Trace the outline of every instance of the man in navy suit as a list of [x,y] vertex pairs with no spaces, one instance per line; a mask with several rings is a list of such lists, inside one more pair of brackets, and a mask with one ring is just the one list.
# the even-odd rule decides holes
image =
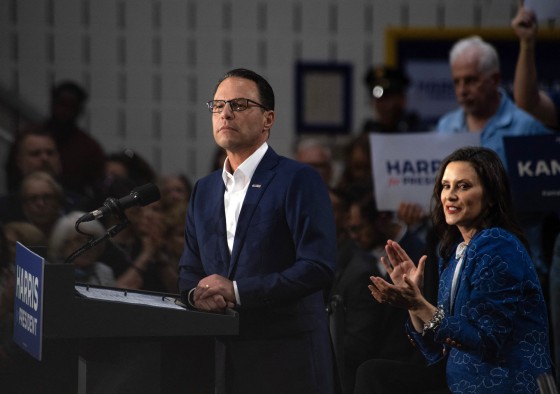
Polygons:
[[217,144],[228,152],[224,167],[199,180],[194,187],[186,220],[185,247],[179,264],[180,270],[179,288],[184,302],[201,311],[221,312],[227,307],[237,309],[240,318],[239,336],[223,339],[223,360],[225,381],[224,391],[230,393],[329,393],[333,391],[331,351],[323,292],[331,284],[334,270],[336,236],[333,212],[326,186],[316,171],[311,167],[277,155],[266,143],[275,119],[273,90],[265,79],[250,70],[236,69],[229,72],[219,81],[208,107],[212,115],[213,135]]

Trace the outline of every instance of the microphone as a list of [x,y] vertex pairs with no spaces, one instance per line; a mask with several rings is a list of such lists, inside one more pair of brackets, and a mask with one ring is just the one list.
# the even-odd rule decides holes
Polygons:
[[103,206],[98,209],[86,214],[79,219],[78,222],[87,222],[101,218],[109,214],[113,214],[122,215],[124,210],[133,206],[145,206],[160,199],[160,192],[157,186],[151,183],[132,189],[130,194],[119,199],[116,199],[111,197],[107,198],[103,204]]

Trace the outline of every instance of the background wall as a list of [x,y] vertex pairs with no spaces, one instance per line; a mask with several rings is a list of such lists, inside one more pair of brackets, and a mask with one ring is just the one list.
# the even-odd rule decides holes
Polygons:
[[[82,83],[90,93],[90,100],[82,124],[110,153],[126,147],[138,151],[161,173],[182,171],[194,180],[208,172],[215,145],[211,134],[210,119],[204,103],[211,99],[215,82],[228,69],[239,67],[251,68],[268,78],[277,95],[277,120],[269,143],[280,153],[290,156],[295,135],[295,65],[297,61],[344,62],[353,64],[353,131],[357,130],[364,118],[370,116],[369,100],[361,80],[367,66],[385,61],[384,35],[387,28],[507,27],[516,10],[517,0],[293,0],[277,1],[255,0],[32,0],[0,0],[0,88],[43,115],[47,115],[49,89],[53,83],[69,79]],[[8,139],[13,125],[4,123],[2,135]],[[2,141],[0,149],[4,162],[7,143]]]

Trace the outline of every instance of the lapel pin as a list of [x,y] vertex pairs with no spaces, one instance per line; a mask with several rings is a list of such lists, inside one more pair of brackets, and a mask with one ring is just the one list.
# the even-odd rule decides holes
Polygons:
[[261,186],[261,184],[252,184],[251,187],[258,188],[262,187]]

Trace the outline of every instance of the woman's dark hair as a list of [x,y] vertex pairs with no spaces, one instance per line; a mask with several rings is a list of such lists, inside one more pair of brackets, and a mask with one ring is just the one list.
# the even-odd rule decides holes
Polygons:
[[275,104],[275,100],[274,93],[272,88],[266,79],[261,76],[253,71],[247,69],[240,68],[228,71],[218,82],[215,88],[214,92],[216,92],[220,84],[226,79],[231,77],[235,77],[250,80],[256,83],[259,94],[260,104],[268,110],[274,110]]
[[435,231],[440,240],[439,252],[444,259],[448,259],[452,254],[455,246],[462,238],[458,228],[447,224],[445,218],[443,206],[440,196],[442,191],[442,180],[445,170],[449,163],[461,161],[470,163],[476,172],[483,187],[483,205],[481,213],[474,223],[474,228],[478,230],[493,227],[500,227],[512,233],[529,249],[528,243],[517,222],[513,207],[508,177],[506,172],[498,155],[490,149],[479,147],[465,147],[455,151],[443,160],[437,175],[434,187],[432,205],[432,218]]

